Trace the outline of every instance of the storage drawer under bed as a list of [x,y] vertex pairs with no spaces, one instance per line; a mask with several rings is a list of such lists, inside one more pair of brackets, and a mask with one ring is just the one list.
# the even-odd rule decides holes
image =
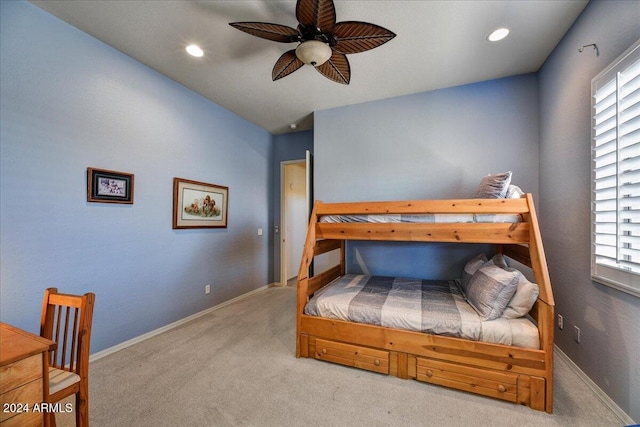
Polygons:
[[389,352],[355,345],[320,339],[315,339],[315,348],[314,355],[315,359],[322,360],[385,374],[389,374]]
[[418,357],[416,360],[416,379],[421,381],[493,397],[512,402],[518,402],[518,375],[508,373],[486,370],[477,368]]

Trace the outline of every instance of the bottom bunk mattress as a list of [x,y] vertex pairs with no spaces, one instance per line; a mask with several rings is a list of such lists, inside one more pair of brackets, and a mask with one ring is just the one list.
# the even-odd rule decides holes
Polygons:
[[501,318],[484,322],[472,306],[467,303],[456,281],[430,280],[349,274],[338,278],[316,292],[306,305],[304,313],[309,315],[408,330],[485,342],[539,349],[539,337],[538,330],[534,323],[525,317],[513,319]]

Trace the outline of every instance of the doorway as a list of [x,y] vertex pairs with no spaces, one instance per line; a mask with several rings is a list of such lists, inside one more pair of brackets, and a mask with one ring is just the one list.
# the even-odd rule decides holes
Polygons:
[[288,281],[297,277],[298,271],[306,236],[308,220],[307,181],[307,160],[295,160],[281,162],[281,228],[280,245],[281,259],[280,286],[287,286]]

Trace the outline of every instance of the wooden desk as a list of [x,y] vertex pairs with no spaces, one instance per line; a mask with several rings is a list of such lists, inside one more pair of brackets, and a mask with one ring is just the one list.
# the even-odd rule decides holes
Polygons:
[[42,404],[45,400],[45,390],[48,390],[48,352],[56,349],[56,343],[52,341],[0,322],[0,424],[4,427],[18,426],[22,427],[41,426],[45,423],[44,411],[35,410],[35,404]]

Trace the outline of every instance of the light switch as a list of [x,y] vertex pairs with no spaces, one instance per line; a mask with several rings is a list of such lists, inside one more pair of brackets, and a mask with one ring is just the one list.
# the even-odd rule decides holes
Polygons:
[[262,228],[258,228],[258,234],[259,236],[263,235],[263,230]]

